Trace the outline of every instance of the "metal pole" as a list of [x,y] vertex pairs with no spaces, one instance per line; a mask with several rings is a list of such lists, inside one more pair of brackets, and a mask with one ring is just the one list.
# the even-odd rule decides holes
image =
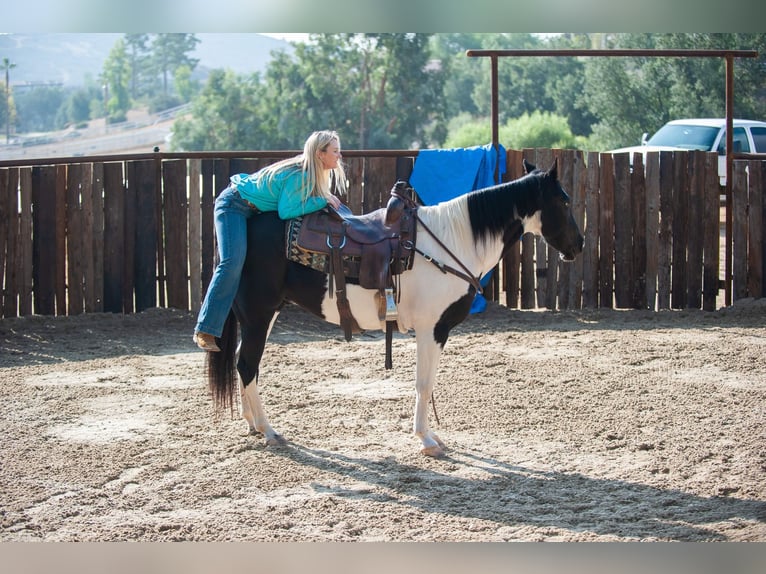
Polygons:
[[732,54],[726,54],[725,59],[725,97],[726,119],[726,151],[725,220],[725,277],[724,281],[725,295],[725,306],[730,306],[732,302],[733,254],[733,217],[732,208],[733,204],[732,191],[733,115],[733,93],[734,89],[733,72],[734,58]]
[[[498,85],[498,56],[494,55],[490,57],[491,63],[491,103],[492,145],[497,157],[499,154],[499,118]],[[494,174],[494,183],[499,184],[499,161],[496,160]]]

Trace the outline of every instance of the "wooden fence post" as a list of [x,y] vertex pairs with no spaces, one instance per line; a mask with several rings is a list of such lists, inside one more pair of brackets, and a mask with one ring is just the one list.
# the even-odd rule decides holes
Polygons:
[[752,160],[747,163],[748,181],[748,257],[747,266],[748,270],[747,285],[748,297],[760,297],[763,290],[763,244],[762,240],[763,234],[763,184],[760,162]]
[[612,155],[607,153],[600,156],[601,163],[600,168],[600,187],[599,236],[599,302],[601,308],[612,308],[614,304],[614,262],[615,232],[614,221],[615,217],[614,210],[614,180],[613,159]]
[[583,308],[595,308],[599,306],[599,275],[600,199],[600,179],[601,169],[599,152],[588,152],[587,159],[587,177],[585,200],[585,226],[583,230],[585,241],[582,257],[583,273]]
[[654,310],[657,304],[657,283],[659,256],[659,250],[660,178],[660,157],[658,152],[649,152],[646,157],[646,165],[645,190],[646,202],[645,206],[646,240],[645,294],[645,303],[648,308]]

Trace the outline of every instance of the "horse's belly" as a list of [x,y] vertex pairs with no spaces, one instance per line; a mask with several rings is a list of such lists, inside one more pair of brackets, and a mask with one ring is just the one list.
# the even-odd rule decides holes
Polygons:
[[[351,309],[353,315],[360,328],[364,330],[382,330],[382,324],[379,318],[378,313],[376,297],[376,291],[362,288],[357,285],[346,284],[346,293]],[[337,297],[330,298],[328,291],[322,303],[322,313],[327,321],[334,324],[340,324],[340,317],[337,305]]]

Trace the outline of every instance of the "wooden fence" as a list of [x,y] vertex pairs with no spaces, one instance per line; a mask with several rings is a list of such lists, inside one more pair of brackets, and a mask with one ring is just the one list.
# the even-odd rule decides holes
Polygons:
[[[49,164],[42,160],[15,165],[0,161],[0,278],[2,282],[1,317],[109,312],[131,313],[158,306],[197,311],[211,276],[214,250],[213,201],[232,173],[252,172],[289,152],[255,153],[210,158],[210,154],[166,154],[62,159]],[[638,153],[631,169],[628,156],[540,149],[508,151],[506,180],[521,176],[522,156],[544,168],[558,158],[560,179],[571,196],[576,217],[586,238],[584,254],[572,263],[564,263],[541,239],[526,235],[505,257],[488,288],[489,297],[511,307],[565,309],[604,307],[661,309],[678,308],[716,309],[723,276],[721,221],[716,155],[702,152],[648,153],[645,167]],[[764,193],[766,161],[735,161],[733,180],[733,299],[764,296]],[[417,152],[349,151],[343,153],[352,189],[347,200],[354,213],[364,213],[385,205],[393,182],[409,176]]]

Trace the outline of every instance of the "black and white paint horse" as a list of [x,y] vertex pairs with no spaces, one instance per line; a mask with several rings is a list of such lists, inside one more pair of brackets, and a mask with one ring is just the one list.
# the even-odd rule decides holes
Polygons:
[[[416,396],[413,432],[422,442],[422,453],[431,456],[441,456],[445,445],[429,426],[428,407],[433,392],[439,359],[451,329],[467,318],[476,290],[475,285],[455,274],[445,273],[428,259],[461,266],[478,279],[497,265],[504,252],[525,233],[540,235],[569,262],[583,250],[583,237],[572,215],[569,197],[558,181],[556,162],[547,172],[525,163],[528,174],[514,181],[475,191],[436,205],[418,207],[417,254],[411,269],[399,275],[398,328],[403,332],[414,330],[416,337]],[[232,407],[237,386],[241,394],[241,413],[253,434],[261,432],[270,446],[285,441],[272,427],[265,412],[257,386],[259,367],[269,333],[283,304],[292,302],[330,323],[341,324],[336,300],[328,294],[329,278],[327,274],[288,260],[285,254],[285,223],[274,214],[266,213],[251,218],[248,253],[237,297],[220,341],[221,353],[207,353],[208,380],[213,398],[219,407]],[[348,296],[353,316],[362,330],[386,329],[378,313],[377,291],[347,284]],[[241,343],[237,351],[237,321],[241,331]],[[433,237],[420,228],[425,225],[432,231]]]

